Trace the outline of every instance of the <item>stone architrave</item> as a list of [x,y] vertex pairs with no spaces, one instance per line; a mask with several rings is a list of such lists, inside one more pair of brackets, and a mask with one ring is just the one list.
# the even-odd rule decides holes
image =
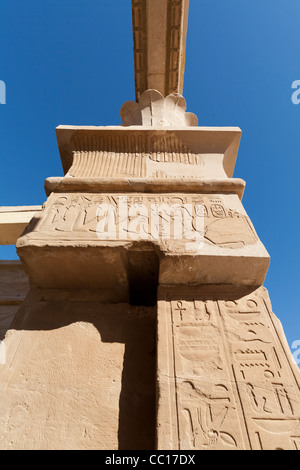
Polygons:
[[134,52],[135,91],[137,100],[144,91],[150,89],[156,89],[164,96],[174,93],[182,94],[185,62],[185,53],[188,16],[189,0],[132,0],[132,17]]

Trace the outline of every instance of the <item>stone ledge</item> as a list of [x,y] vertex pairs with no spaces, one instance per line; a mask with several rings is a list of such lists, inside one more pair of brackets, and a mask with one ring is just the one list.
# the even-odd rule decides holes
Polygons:
[[[40,288],[79,289],[107,289],[113,284],[118,294],[120,301],[126,301],[128,286],[128,253],[139,250],[139,243],[127,242],[97,242],[92,240],[88,241],[75,242],[70,240],[64,240],[64,245],[54,240],[49,241],[37,240],[22,237],[18,242],[18,253],[32,284]],[[156,251],[159,258],[159,285],[178,284],[185,284],[191,286],[210,284],[227,284],[257,287],[263,284],[269,265],[269,256],[262,244],[258,243],[249,249],[231,250],[227,249],[214,251],[207,249],[200,255],[179,254],[167,251],[163,252],[158,245],[152,247],[146,247],[145,251],[150,248]]]
[[65,177],[50,177],[45,180],[45,190],[48,197],[53,192],[118,192],[123,191],[127,192],[158,193],[216,193],[220,194],[229,193],[237,194],[241,201],[245,187],[245,181],[239,178],[221,179],[207,179],[203,180],[197,179],[144,179],[134,178],[130,179],[126,178],[87,178]]
[[34,215],[42,209],[42,206],[15,206],[9,207],[5,206],[0,208],[0,245],[14,245],[19,236],[20,236]]

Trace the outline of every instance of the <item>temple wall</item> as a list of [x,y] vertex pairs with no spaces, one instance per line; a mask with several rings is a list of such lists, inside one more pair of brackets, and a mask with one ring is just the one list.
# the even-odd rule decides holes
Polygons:
[[24,269],[20,261],[0,261],[0,341],[2,341],[6,332],[9,328],[21,303],[22,303],[29,290],[29,284],[27,276],[24,271]]
[[156,322],[156,307],[134,307],[127,304],[100,304],[98,300],[79,299],[78,293],[66,292],[41,291],[33,289],[18,313],[5,340],[7,364],[0,366],[1,407],[0,416],[0,449],[153,449],[155,445],[155,417],[156,413],[155,394],[156,352],[155,338]]

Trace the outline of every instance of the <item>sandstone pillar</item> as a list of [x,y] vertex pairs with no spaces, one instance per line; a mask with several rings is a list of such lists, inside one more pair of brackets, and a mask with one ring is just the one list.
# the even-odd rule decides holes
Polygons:
[[[241,135],[240,128],[198,128],[196,115],[186,112],[186,103],[181,95],[187,8],[185,0],[153,1],[141,2],[133,0],[135,45],[137,102],[127,102],[121,107],[122,126],[108,127],[59,126],[56,132],[65,177],[48,178],[45,183],[47,201],[32,219],[17,243],[18,252],[31,284],[30,291],[5,337],[6,363],[0,370],[0,449],[158,449],[177,450],[300,449],[299,370],[293,362],[281,325],[273,313],[267,292],[263,285],[270,259],[242,204],[245,181],[232,177]],[[151,25],[159,10],[162,14],[157,24],[164,59],[152,57],[148,48],[138,52],[138,39],[153,41]],[[171,51],[170,34],[177,45],[177,55]],[[141,69],[137,68],[137,57],[143,57]],[[174,88],[166,78],[175,77]],[[177,56],[171,68],[169,58]]]
[[253,290],[240,287],[215,285],[180,289],[172,287],[160,290],[158,313],[158,392],[159,401],[158,414],[158,447],[162,449],[239,450],[299,450],[299,370],[292,362],[291,355],[280,323],[273,313],[267,291],[264,287]]

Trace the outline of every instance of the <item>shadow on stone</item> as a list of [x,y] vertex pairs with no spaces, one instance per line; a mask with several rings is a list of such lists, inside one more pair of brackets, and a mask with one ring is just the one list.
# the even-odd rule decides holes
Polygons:
[[[156,307],[133,306],[128,304],[101,304],[96,301],[73,301],[69,298],[58,301],[50,298],[53,292],[43,296],[39,290],[31,292],[18,313],[11,328],[9,350],[8,354],[12,354],[16,344],[20,344],[14,358],[14,374],[10,379],[9,388],[16,389],[21,386],[19,381],[30,384],[31,392],[26,404],[28,412],[22,418],[22,429],[32,429],[32,434],[38,436],[37,448],[42,448],[46,441],[48,448],[90,448],[130,450],[155,449],[156,393]],[[68,438],[57,440],[67,425],[71,430]],[[63,399],[65,405],[56,416],[57,404]],[[52,416],[46,423],[43,419],[44,414]],[[37,405],[42,396],[42,405]],[[12,403],[17,398],[12,396]]]

